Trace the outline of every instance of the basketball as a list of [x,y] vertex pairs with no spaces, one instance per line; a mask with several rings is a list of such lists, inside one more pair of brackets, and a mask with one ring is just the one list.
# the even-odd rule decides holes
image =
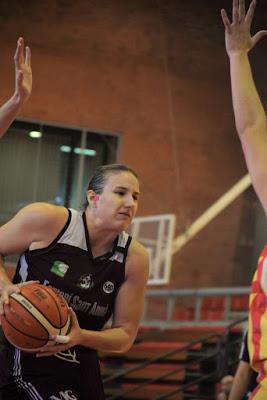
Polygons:
[[21,350],[33,352],[48,343],[50,339],[50,335],[67,335],[70,325],[70,319],[68,305],[64,298],[52,289],[46,286],[39,284],[33,283],[20,288],[20,293],[12,293],[9,298],[9,304],[4,305],[4,315],[1,316],[1,323],[6,339],[13,345]]

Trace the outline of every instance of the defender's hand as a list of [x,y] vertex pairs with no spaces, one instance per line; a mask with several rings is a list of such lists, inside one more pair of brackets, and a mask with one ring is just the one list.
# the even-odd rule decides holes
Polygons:
[[267,35],[267,30],[262,30],[258,32],[252,37],[250,31],[253,18],[254,14],[256,5],[256,0],[252,0],[248,9],[247,14],[245,8],[245,0],[233,0],[232,17],[232,21],[231,23],[226,12],[223,8],[221,11],[221,15],[222,19],[225,29],[225,40],[226,48],[228,55],[243,52],[247,52],[251,50],[257,43],[261,38]]
[[16,51],[14,56],[15,68],[15,95],[18,96],[20,102],[25,102],[31,94],[32,88],[32,80],[31,57],[31,52],[29,47],[24,48],[24,40],[21,36],[18,40],[17,45]]

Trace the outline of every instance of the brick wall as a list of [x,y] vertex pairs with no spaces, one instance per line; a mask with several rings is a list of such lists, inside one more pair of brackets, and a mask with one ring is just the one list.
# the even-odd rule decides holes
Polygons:
[[[192,0],[186,2],[146,0],[137,2],[132,0],[69,1],[51,0],[40,2],[28,0],[25,8],[19,0],[11,0],[0,4],[1,70],[1,102],[10,94],[13,83],[12,56],[17,37],[23,34],[33,53],[34,87],[31,99],[21,113],[24,118],[58,122],[63,124],[121,133],[122,140],[120,161],[134,167],[140,175],[143,192],[139,215],[166,213],[175,213],[177,217],[177,234],[181,232],[208,207],[246,173],[243,157],[235,131],[231,105],[228,62],[224,49],[224,32],[220,21],[219,10],[223,4],[218,0],[203,6],[203,2]],[[246,284],[250,278],[246,273],[245,259],[236,260],[236,249],[242,223],[244,199],[240,198],[174,257],[171,285],[177,287],[217,286]],[[256,53],[255,58],[257,74],[266,74]]]

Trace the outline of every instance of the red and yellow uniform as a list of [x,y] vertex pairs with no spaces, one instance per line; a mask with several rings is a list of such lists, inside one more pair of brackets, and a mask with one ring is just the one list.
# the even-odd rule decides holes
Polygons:
[[248,341],[248,345],[251,367],[259,373],[258,378],[258,387],[254,390],[250,399],[257,400],[267,400],[267,246],[265,246],[259,258],[257,269],[254,275],[251,287],[251,290],[249,302],[249,320]]

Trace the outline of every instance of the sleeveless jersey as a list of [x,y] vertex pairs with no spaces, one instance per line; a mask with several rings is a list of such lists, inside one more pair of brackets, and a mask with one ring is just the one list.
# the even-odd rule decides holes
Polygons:
[[125,262],[131,239],[127,233],[123,232],[117,237],[110,253],[94,258],[91,251],[89,235],[86,222],[85,214],[74,210],[69,210],[68,220],[64,227],[57,237],[48,247],[25,252],[20,258],[14,279],[14,283],[31,280],[39,280],[43,284],[51,287],[63,296],[76,313],[81,328],[92,330],[101,330],[111,315],[116,295],[125,278]]
[[266,339],[267,335],[267,294],[266,290],[267,286],[267,246],[265,246],[259,258],[257,269],[254,275],[251,287],[251,291],[249,301],[249,318],[248,341],[248,346],[250,363],[253,369],[258,372],[258,381],[259,385],[252,395],[251,399],[267,399],[267,343]]
[[[20,258],[13,281],[15,283],[31,280],[38,280],[43,284],[51,287],[63,296],[76,313],[81,328],[91,330],[101,330],[112,314],[116,295],[125,278],[125,265],[128,249],[132,239],[124,231],[117,237],[110,252],[102,256],[93,258],[87,227],[85,214],[74,210],[68,210],[69,214],[66,224],[54,241],[46,248],[26,251]],[[0,375],[0,386],[4,400],[14,400],[18,398],[38,400],[56,399],[103,400],[104,394],[97,354],[95,350],[80,346],[76,346],[64,352],[58,353],[50,357],[36,358],[34,354],[23,352],[8,344],[8,350],[5,360],[5,368],[10,372],[7,378]],[[14,393],[11,397],[11,387]]]

